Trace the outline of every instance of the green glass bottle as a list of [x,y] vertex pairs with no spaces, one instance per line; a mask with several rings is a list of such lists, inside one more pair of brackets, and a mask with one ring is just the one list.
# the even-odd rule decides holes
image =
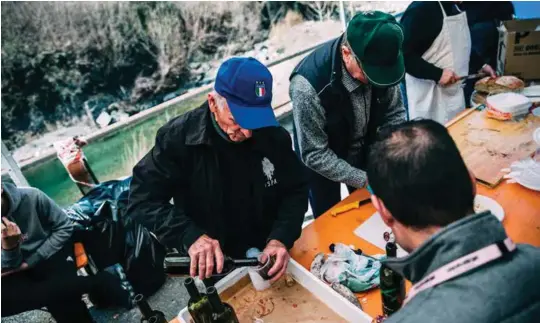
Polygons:
[[148,303],[142,294],[136,295],[134,300],[137,307],[138,307],[141,314],[141,323],[168,323],[163,312],[157,310],[153,310]]
[[[399,310],[403,303],[405,296],[405,283],[403,277],[390,268],[383,264],[382,263],[380,270],[380,286],[382,298],[383,313],[388,316]],[[396,257],[397,253],[397,248],[396,244],[392,242],[388,242],[386,245],[386,252],[388,258]]]
[[219,323],[240,323],[233,308],[229,304],[222,302],[219,296],[215,287],[211,286],[206,289],[206,293],[210,302],[213,311],[212,318],[212,322]]
[[212,308],[206,295],[201,295],[196,287],[195,282],[193,278],[189,277],[184,281],[184,285],[190,296],[188,303],[188,310],[194,323],[208,323],[212,322]]

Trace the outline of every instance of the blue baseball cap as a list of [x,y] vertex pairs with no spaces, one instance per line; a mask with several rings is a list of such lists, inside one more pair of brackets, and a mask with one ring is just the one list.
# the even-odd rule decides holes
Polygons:
[[272,100],[272,91],[273,79],[271,73],[264,65],[254,58],[236,57],[227,60],[221,65],[218,71],[214,87],[216,92],[226,99],[228,105],[235,120],[242,128],[251,130],[266,127],[279,126],[274,114],[271,104]]

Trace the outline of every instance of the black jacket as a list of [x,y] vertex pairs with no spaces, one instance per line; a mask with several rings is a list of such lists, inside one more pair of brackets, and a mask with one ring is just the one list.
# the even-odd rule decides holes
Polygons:
[[[308,80],[318,94],[322,105],[325,109],[327,124],[326,129],[329,147],[342,159],[346,159],[351,143],[353,130],[354,114],[349,94],[342,82],[342,59],[341,50],[342,36],[323,44],[300,62],[292,72],[290,79],[299,74]],[[382,102],[388,89],[372,87],[372,96],[368,129],[365,141],[367,146],[373,141],[379,129],[384,123],[386,114],[388,110],[388,105]],[[363,165],[352,165],[361,169]]]
[[[149,227],[166,246],[185,251],[204,233],[220,241],[221,248],[227,254],[242,255],[246,250],[230,250],[227,246],[223,208],[223,193],[226,188],[222,180],[220,167],[216,149],[210,132],[214,130],[210,121],[211,116],[207,102],[200,107],[170,121],[157,131],[155,147],[134,167],[127,214]],[[304,167],[292,150],[292,144],[288,133],[282,126],[255,130],[251,139],[253,143],[252,169],[245,174],[254,180],[253,195],[255,199],[254,224],[252,230],[260,239],[254,247],[262,248],[269,239],[277,239],[290,248],[300,235],[304,215],[307,210],[307,202],[308,190]],[[268,175],[263,172],[261,161],[266,157],[275,166],[271,185],[267,185]],[[170,203],[172,197],[174,205]]]

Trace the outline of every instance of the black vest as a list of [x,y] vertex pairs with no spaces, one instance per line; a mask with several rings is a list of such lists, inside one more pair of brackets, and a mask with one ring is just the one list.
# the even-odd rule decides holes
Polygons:
[[[342,61],[341,48],[342,36],[321,45],[299,63],[292,72],[290,78],[298,74],[306,78],[318,94],[321,103],[325,110],[326,120],[326,132],[328,136],[329,146],[339,158],[346,159],[352,138],[354,116],[352,104],[348,92],[342,83]],[[363,154],[367,154],[369,144],[373,141],[379,127],[383,123],[388,105],[381,104],[381,100],[387,89],[373,88],[368,129],[364,142]],[[365,165],[352,165],[359,168]]]

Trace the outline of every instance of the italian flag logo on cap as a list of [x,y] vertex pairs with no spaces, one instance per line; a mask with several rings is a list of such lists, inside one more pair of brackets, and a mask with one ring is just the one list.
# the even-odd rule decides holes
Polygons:
[[262,81],[257,81],[255,85],[255,93],[257,97],[264,97],[266,93],[265,87],[265,83]]

